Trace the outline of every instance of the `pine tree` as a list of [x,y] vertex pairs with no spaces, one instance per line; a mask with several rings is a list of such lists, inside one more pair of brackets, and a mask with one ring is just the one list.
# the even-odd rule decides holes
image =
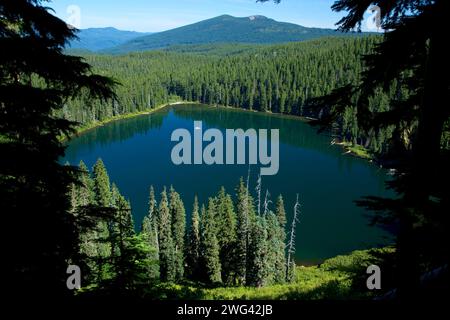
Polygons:
[[216,224],[215,206],[214,199],[210,198],[208,202],[208,207],[206,211],[202,206],[202,213],[201,220],[202,218],[201,243],[201,254],[204,273],[204,280],[208,283],[218,283],[222,281],[221,276],[220,253],[220,249],[216,234],[217,231]]
[[95,202],[94,185],[94,181],[91,179],[89,171],[85,163],[81,160],[79,164],[80,176],[79,180],[80,182],[80,188],[78,194],[78,204],[81,206],[85,206],[96,203]]
[[129,288],[131,279],[131,270],[133,270],[132,262],[130,258],[132,247],[130,243],[136,235],[135,234],[133,221],[131,211],[131,205],[121,194],[117,187],[113,182],[111,194],[111,199],[114,210],[114,215],[109,224],[109,240],[112,250],[112,261],[116,276],[115,277],[116,286],[121,289]]
[[175,249],[172,236],[171,219],[167,194],[165,186],[161,194],[161,198],[158,210],[158,225],[159,247],[160,273],[160,277],[162,281],[176,281]]
[[[149,254],[147,258],[151,261],[155,261],[159,262],[159,247],[158,234],[157,227],[158,229],[157,219],[156,214],[157,216],[156,200],[154,190],[151,185],[149,195],[149,206],[148,215],[145,216],[142,223],[141,230],[142,239],[143,239],[149,248]],[[155,265],[150,265],[148,272],[150,278],[159,278],[159,264]]]
[[194,280],[198,279],[199,275],[200,251],[200,221],[198,199],[196,195],[194,199],[193,209],[191,217],[191,222],[188,234],[187,235],[186,258],[187,268],[186,272],[190,278]]
[[267,279],[266,284],[279,284],[285,282],[286,274],[285,242],[282,239],[280,231],[281,229],[276,216],[273,212],[269,212],[266,216],[267,226],[267,243],[268,253],[267,260]]
[[[79,239],[79,243],[81,259],[87,270],[84,280],[89,283],[95,280],[95,275],[99,272],[96,259],[99,255],[98,247],[99,245],[97,241],[99,237],[97,230],[90,228],[87,230],[80,230]],[[80,171],[78,191],[76,194],[77,200],[77,206],[76,210],[80,210],[80,207],[85,207],[91,205],[95,205],[94,184],[87,167],[83,161],[80,161],[79,166],[79,171]]]
[[105,207],[111,207],[111,197],[110,182],[109,177],[104,164],[100,157],[95,164],[93,168],[94,184],[95,199],[98,206]]
[[148,203],[149,207],[148,212],[148,217],[153,227],[156,228],[157,226],[158,221],[157,220],[157,203],[153,186],[150,186],[149,195],[149,201]]
[[[286,277],[285,268],[286,270],[286,230],[285,230],[287,221],[286,216],[284,205],[284,201],[281,195],[279,195],[276,205],[276,211],[273,217],[275,220],[270,223],[273,235],[272,242],[273,240],[273,245],[276,249],[275,274],[274,282],[281,283],[285,281]],[[268,220],[271,221],[272,219]]]
[[248,205],[249,207],[248,198],[248,191],[246,187],[242,178],[241,178],[238,186],[236,191],[237,193],[237,204],[236,208],[237,218],[237,229],[236,233],[237,237],[236,251],[234,264],[235,268],[236,280],[238,284],[244,284],[245,282],[247,271],[247,255],[249,236],[249,212]]
[[[103,208],[111,208],[112,202],[109,176],[102,160],[99,158],[93,168],[94,194],[95,195],[96,205]],[[102,219],[98,221],[96,229],[98,238],[96,240],[97,246],[99,273],[97,276],[100,281],[108,277],[108,268],[107,263],[111,255],[111,245],[109,241],[110,237],[108,225],[107,221]]]
[[184,205],[179,194],[175,190],[172,186],[170,189],[169,202],[169,206],[171,218],[172,234],[174,244],[175,252],[176,279],[181,280],[184,275],[184,244],[186,228],[186,218]]
[[279,195],[277,199],[276,205],[276,209],[275,213],[277,217],[279,225],[285,230],[286,224],[287,222],[285,209],[284,205],[284,201],[282,195]]
[[247,258],[247,266],[246,285],[251,286],[260,287],[265,286],[269,272],[268,263],[267,230],[266,219],[258,215],[251,225],[250,236]]
[[122,247],[120,259],[120,271],[112,282],[112,289],[118,289],[124,293],[146,291],[149,286],[157,281],[159,277],[159,270],[158,259],[155,259],[155,249],[149,246],[143,234],[138,235],[134,235],[124,238],[124,246]]
[[114,81],[93,73],[90,66],[82,58],[65,55],[64,46],[76,36],[76,30],[72,30],[66,23],[54,15],[42,0],[26,0],[21,1],[2,1],[0,7],[0,37],[1,49],[0,68],[1,90],[0,94],[1,122],[0,128],[2,164],[0,168],[0,196],[2,203],[3,222],[4,226],[21,226],[21,237],[16,237],[6,246],[3,253],[10,263],[5,263],[7,278],[3,287],[13,298],[17,294],[22,300],[31,297],[60,297],[69,294],[65,285],[67,262],[78,257],[78,217],[70,213],[70,204],[67,195],[69,185],[78,178],[73,168],[62,165],[59,160],[64,153],[65,147],[60,138],[74,131],[75,123],[54,116],[63,109],[65,101],[78,98],[83,92],[91,97],[93,102],[97,98],[106,99],[115,95],[110,91]]
[[112,190],[112,194],[113,206],[117,211],[115,219],[117,224],[121,228],[120,232],[122,232],[125,237],[129,237],[135,234],[134,224],[132,214],[131,205],[129,201],[125,199],[124,195],[121,195],[119,190],[113,182]]
[[222,186],[216,198],[216,210],[217,216],[216,220],[217,228],[217,237],[220,249],[220,258],[222,269],[222,278],[225,283],[229,284],[233,282],[232,275],[233,277],[233,263],[235,251],[234,251],[236,239],[236,217],[234,211],[233,203],[230,195],[226,193],[225,188]]

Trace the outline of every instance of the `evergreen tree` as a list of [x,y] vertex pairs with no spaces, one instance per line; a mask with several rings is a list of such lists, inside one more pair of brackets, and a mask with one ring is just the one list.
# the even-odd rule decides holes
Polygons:
[[123,239],[123,246],[121,246],[120,256],[114,260],[116,272],[115,276],[110,280],[106,282],[107,286],[106,289],[115,293],[124,294],[131,292],[139,292],[148,290],[148,286],[156,282],[159,276],[159,271],[158,260],[153,258],[155,249],[150,247],[143,234],[129,236]]
[[157,228],[158,221],[157,220],[157,203],[153,186],[150,187],[149,196],[149,200],[148,204],[149,206],[148,215],[149,221],[154,228]]
[[176,281],[176,264],[175,247],[173,242],[172,233],[172,224],[167,195],[165,186],[161,194],[161,198],[158,210],[158,233],[160,269],[160,277],[162,281]]
[[286,267],[285,247],[285,243],[282,237],[281,233],[282,229],[279,224],[276,216],[273,212],[269,212],[266,217],[267,223],[267,246],[268,250],[267,265],[267,284],[277,284],[284,283],[286,278],[285,265]]
[[201,243],[201,252],[204,274],[204,278],[207,283],[218,283],[222,281],[221,276],[220,253],[220,247],[216,235],[217,231],[216,220],[216,206],[213,198],[209,198],[207,210],[202,207],[202,213],[201,220],[202,218]]
[[[112,252],[109,229],[108,222],[104,219],[99,219],[96,226],[97,234],[97,249],[98,257],[97,255],[99,270],[98,277],[99,281],[108,277],[108,268],[107,264]],[[102,160],[98,159],[93,168],[94,193],[97,206],[105,208],[112,208],[112,201],[109,176]]]
[[248,191],[246,187],[242,178],[241,178],[238,186],[236,190],[237,196],[237,203],[236,207],[237,219],[237,230],[236,232],[237,238],[235,260],[234,262],[236,278],[237,283],[243,285],[245,282],[247,271],[247,256],[249,237],[249,213],[248,205],[249,207],[248,198]]
[[116,185],[113,182],[111,196],[113,206],[117,211],[115,219],[118,226],[120,226],[121,231],[125,237],[129,237],[135,235],[134,225],[131,208],[130,201],[126,200],[124,196],[120,194],[120,192]]
[[21,226],[21,237],[15,237],[3,252],[8,259],[5,272],[8,276],[3,286],[11,296],[20,295],[21,300],[35,293],[40,297],[70,295],[65,285],[67,264],[76,260],[79,252],[77,218],[70,211],[70,202],[67,196],[69,185],[77,179],[75,170],[60,163],[65,147],[59,138],[73,132],[75,123],[55,117],[67,100],[77,98],[83,92],[92,99],[113,97],[111,90],[113,82],[106,78],[92,73],[90,66],[81,58],[66,55],[64,49],[67,42],[75,38],[75,30],[70,29],[66,23],[57,17],[39,0],[1,1],[0,10],[0,106],[1,120],[0,133],[2,162],[0,166],[0,195],[2,199],[2,212],[6,212],[3,223],[8,226]]
[[95,199],[98,206],[105,207],[111,207],[112,203],[110,185],[110,180],[103,161],[99,158],[93,167],[94,185]]
[[266,221],[265,217],[257,216],[251,225],[250,238],[247,256],[247,264],[246,285],[250,286],[261,287],[265,285],[269,274],[268,258],[267,229]]
[[222,186],[216,198],[216,210],[217,238],[220,249],[220,258],[222,269],[222,278],[225,284],[229,284],[233,282],[233,264],[235,251],[236,235],[236,217],[234,212],[233,203],[230,195],[226,193],[225,188]]
[[282,195],[279,195],[277,199],[276,205],[276,209],[275,213],[278,220],[278,222],[280,226],[283,230],[285,233],[286,222],[287,224],[286,214],[284,205],[284,201]]
[[[79,243],[81,259],[80,259],[86,271],[83,280],[90,284],[94,280],[99,271],[96,259],[99,255],[98,248],[99,244],[97,240],[99,237],[98,231],[94,228],[89,228],[85,230],[80,230],[79,237]],[[74,209],[78,213],[81,207],[94,206],[95,204],[94,183],[91,177],[88,169],[84,162],[80,160],[79,167],[80,174],[79,179],[78,192],[74,195],[77,197],[76,202],[77,208]],[[75,204],[75,201],[71,202]]]
[[271,230],[272,237],[271,238],[272,246],[276,248],[275,271],[275,276],[274,281],[277,283],[281,283],[285,281],[286,277],[285,271],[286,265],[286,224],[287,222],[285,210],[283,197],[279,194],[276,205],[276,210],[275,215],[269,219],[269,223]]
[[171,187],[169,197],[170,198],[169,205],[170,213],[171,217],[172,235],[174,243],[175,253],[175,257],[176,279],[181,280],[184,275],[184,244],[186,228],[186,218],[184,205],[179,194],[175,190],[173,187]]
[[199,276],[200,250],[200,221],[198,199],[195,195],[194,201],[190,227],[187,236],[186,256],[187,270],[186,270],[188,275],[191,279],[196,280]]
[[[151,261],[159,261],[159,248],[158,233],[157,229],[158,227],[158,223],[156,218],[157,212],[157,207],[155,195],[153,186],[151,185],[149,195],[149,207],[148,214],[144,217],[141,228],[141,235],[146,244],[149,248],[149,254],[147,258]],[[147,272],[151,278],[159,278],[159,264],[155,265],[157,266],[151,265]]]
[[[112,203],[114,210],[113,218],[109,222],[109,242],[111,246],[112,257],[112,266],[115,272],[114,284],[120,289],[124,289],[129,288],[131,279],[130,274],[131,270],[126,270],[130,268],[134,270],[129,256],[131,252],[130,249],[131,247],[129,241],[134,239],[135,235],[134,227],[131,212],[131,207],[129,202],[121,195],[119,190],[113,182],[111,197]],[[145,257],[140,257],[141,259],[145,259]]]
[[249,275],[249,269],[252,263],[248,256],[249,254],[252,226],[256,218],[254,203],[253,199],[249,192],[248,183],[248,178],[246,184],[242,178],[241,178],[238,186],[236,190],[237,196],[236,212],[237,226],[236,236],[237,236],[236,252],[235,257],[236,261],[234,264],[236,280],[238,284],[242,284],[246,283],[246,279]]
[[80,177],[79,178],[80,183],[80,187],[79,191],[77,195],[78,199],[78,205],[85,206],[95,204],[94,182],[90,176],[89,170],[83,161],[81,160],[79,164]]

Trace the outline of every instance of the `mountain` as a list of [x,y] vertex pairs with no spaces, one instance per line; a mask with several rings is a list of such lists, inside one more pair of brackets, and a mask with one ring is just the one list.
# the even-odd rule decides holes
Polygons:
[[151,33],[145,33],[129,31],[124,31],[116,29],[112,27],[105,28],[95,28],[81,29],[78,33],[79,40],[74,40],[69,44],[68,49],[82,49],[92,51],[97,51],[108,48],[114,47],[122,44],[135,38],[141,37],[145,35],[149,35]]
[[310,28],[290,23],[280,22],[274,20],[263,16],[235,17],[228,15],[223,15],[189,25],[170,30],[136,38],[110,49],[104,50],[108,53],[124,53],[132,51],[140,51],[166,48],[171,46],[188,45],[222,43],[246,43],[269,44],[296,41],[301,41],[326,36],[345,35],[332,29]]

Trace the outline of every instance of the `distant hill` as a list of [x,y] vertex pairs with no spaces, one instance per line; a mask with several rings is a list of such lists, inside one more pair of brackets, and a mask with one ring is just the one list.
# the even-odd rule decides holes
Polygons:
[[80,49],[92,51],[97,51],[117,46],[122,44],[135,38],[151,34],[149,33],[145,33],[129,31],[124,31],[116,29],[112,27],[105,28],[95,28],[81,29],[78,33],[79,40],[72,41],[67,49]]
[[263,16],[253,16],[240,18],[227,15],[224,15],[189,25],[166,31],[135,38],[122,44],[104,51],[108,53],[124,53],[134,51],[141,51],[167,48],[173,46],[224,43],[237,43],[270,44],[287,42],[308,40],[325,36],[344,35],[349,35],[330,29],[310,28],[290,23],[280,22],[274,20]]

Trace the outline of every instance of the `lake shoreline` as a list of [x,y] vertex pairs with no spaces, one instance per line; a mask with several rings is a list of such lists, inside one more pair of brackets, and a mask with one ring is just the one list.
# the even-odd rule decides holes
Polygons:
[[[105,125],[115,121],[146,115],[152,114],[152,113],[174,105],[193,104],[200,104],[199,102],[195,102],[182,100],[179,100],[159,105],[154,108],[148,109],[141,111],[114,116],[101,121],[99,121],[83,126],[77,127],[75,133],[71,136],[69,138],[65,137],[60,140],[63,142],[69,140],[75,136],[81,135],[91,130]],[[349,155],[366,160],[370,162],[376,161],[376,159],[371,155],[367,149],[362,146],[355,146],[348,142],[338,139],[338,141],[332,140],[330,144],[339,146],[346,152],[342,155]],[[307,123],[318,119],[316,119],[309,117],[304,117],[295,115],[270,112],[264,112],[256,110],[250,110],[242,108],[237,108],[232,106],[218,105],[213,105],[203,104],[207,106],[224,108],[241,112],[264,113],[278,117],[299,120]]]
[[68,137],[63,137],[60,141],[65,142],[72,138],[83,134],[89,131],[116,121],[137,117],[139,116],[152,114],[152,113],[165,108],[166,107],[175,105],[186,104],[191,103],[184,101],[174,101],[176,102],[171,102],[159,105],[153,108],[141,111],[130,113],[123,114],[107,118],[103,120],[94,122],[89,124],[80,126],[75,128],[75,133]]

